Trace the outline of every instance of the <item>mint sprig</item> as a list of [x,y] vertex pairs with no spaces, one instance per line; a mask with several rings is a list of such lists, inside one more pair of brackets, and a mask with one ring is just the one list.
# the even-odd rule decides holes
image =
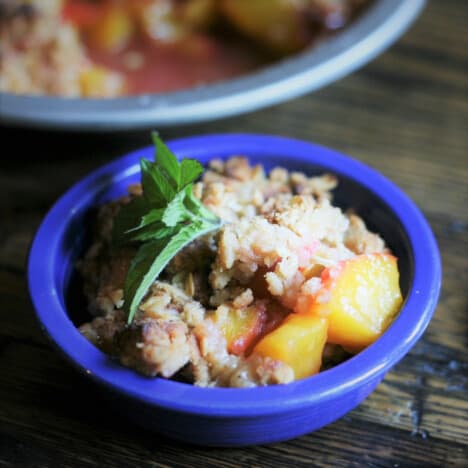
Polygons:
[[143,196],[134,198],[129,204],[122,206],[114,220],[112,237],[114,244],[136,243],[140,244],[136,255],[130,264],[124,287],[124,310],[128,315],[127,324],[132,322],[140,303],[151,285],[174,256],[195,239],[220,228],[221,220],[201,203],[193,194],[193,182],[203,173],[203,167],[195,160],[185,159],[180,162],[164,143],[156,132],[152,134],[156,150],[156,157],[154,162],[143,159],[140,161]]

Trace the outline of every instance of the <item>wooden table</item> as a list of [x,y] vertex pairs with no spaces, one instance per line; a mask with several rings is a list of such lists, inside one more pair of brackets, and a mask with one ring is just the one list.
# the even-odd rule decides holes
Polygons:
[[422,339],[364,403],[339,421],[315,433],[285,443],[241,449],[207,449],[180,444],[141,430],[97,404],[94,388],[88,385],[54,352],[38,328],[26,287],[25,264],[29,245],[39,223],[52,203],[73,183],[94,168],[128,150],[149,143],[149,132],[103,135],[59,134],[3,128],[0,135],[2,146],[0,169],[0,302],[0,466],[36,467],[215,466],[284,466],[288,464],[326,466],[468,466],[467,340],[468,336],[467,300],[468,188],[468,96],[466,27],[468,23],[468,3],[464,0],[432,0],[414,27],[390,50],[358,72],[322,90],[274,108],[218,122],[164,131],[164,138],[211,132],[256,132],[281,134],[318,142],[351,155],[378,169],[401,187],[423,210],[436,234],[443,257],[444,278],[441,299],[434,318]]

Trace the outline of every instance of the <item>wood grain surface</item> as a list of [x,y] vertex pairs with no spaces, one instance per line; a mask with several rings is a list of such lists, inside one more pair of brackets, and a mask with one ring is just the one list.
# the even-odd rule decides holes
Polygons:
[[216,132],[250,132],[279,134],[309,140],[338,149],[378,169],[396,183],[421,207],[436,235],[443,257],[443,288],[436,314],[423,338],[390,373],[367,400],[341,420],[317,432],[285,443],[238,449],[201,448],[177,443],[143,430],[118,417],[101,402],[94,388],[77,375],[53,350],[38,328],[27,290],[25,264],[29,245],[41,220],[54,201],[75,181],[110,159],[149,142],[148,131],[100,135],[44,132],[9,128],[0,128],[0,372],[0,467],[110,467],[203,466],[212,467],[263,466],[367,466],[376,467],[435,466],[468,466],[468,358],[467,354],[468,332],[468,77],[468,2],[464,0],[432,0],[411,30],[388,51],[353,75],[310,95],[262,111],[211,123],[162,131],[165,138]]

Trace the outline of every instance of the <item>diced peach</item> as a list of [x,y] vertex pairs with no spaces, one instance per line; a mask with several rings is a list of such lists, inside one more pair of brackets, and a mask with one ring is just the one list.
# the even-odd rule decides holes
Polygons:
[[398,312],[402,302],[402,297],[399,286],[399,275],[396,258],[389,254],[376,253],[357,256],[349,260],[341,262],[336,266],[325,269],[322,273],[323,286],[314,297],[298,300],[297,312],[329,317],[328,342],[340,345],[352,352],[356,352],[371,344],[380,337]]
[[219,2],[223,13],[235,27],[245,35],[277,52],[284,53],[295,52],[306,44],[309,36],[307,14],[304,14],[304,8],[309,2],[300,1],[268,0],[247,1],[243,0],[224,0]]
[[92,45],[106,52],[116,52],[124,48],[129,42],[132,36],[134,29],[134,19],[124,7],[118,6],[114,6],[105,10],[99,20],[88,29],[87,34]]
[[263,303],[257,303],[250,306],[238,309],[234,308],[222,308],[217,310],[213,319],[221,329],[226,339],[227,343],[228,351],[233,354],[240,355],[246,352],[250,346],[262,331],[266,318],[266,311]]
[[280,326],[262,338],[253,349],[253,353],[266,357],[281,361],[289,365],[293,370],[295,375],[295,379],[301,379],[316,374],[320,369],[322,361],[322,355],[327,336],[328,319],[310,314],[301,314],[293,313],[288,315]]
[[[163,42],[175,42],[193,35],[197,31],[204,31],[211,25],[216,17],[217,9],[216,0],[169,1],[157,2],[153,1],[145,2],[131,2],[141,31],[146,36],[150,39]],[[183,46],[191,48],[195,45],[190,41],[186,41]]]
[[118,74],[98,66],[93,66],[81,72],[79,79],[80,86],[82,95],[86,97],[112,97],[121,94],[124,89],[124,79]]

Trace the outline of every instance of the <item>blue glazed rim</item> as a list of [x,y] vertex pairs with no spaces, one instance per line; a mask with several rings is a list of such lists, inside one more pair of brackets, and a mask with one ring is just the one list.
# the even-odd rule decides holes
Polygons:
[[298,163],[321,166],[327,170],[355,181],[371,191],[391,209],[405,228],[413,257],[414,269],[411,287],[400,314],[383,336],[372,345],[348,361],[312,377],[289,384],[247,389],[202,388],[158,378],[149,379],[115,363],[87,341],[76,329],[67,314],[64,296],[63,254],[60,250],[61,242],[67,226],[77,214],[90,207],[90,201],[111,185],[138,173],[140,157],[151,158],[155,149],[148,147],[135,151],[96,170],[69,189],[49,211],[38,230],[30,250],[28,269],[29,289],[41,326],[51,340],[72,364],[93,380],[129,397],[168,410],[212,417],[251,417],[275,414],[296,410],[334,399],[378,380],[409,351],[427,327],[437,304],[441,282],[441,262],[438,247],[430,227],[419,209],[397,186],[376,171],[361,163],[337,152],[311,143],[275,136],[243,134],[227,134],[184,138],[168,142],[171,149],[180,157],[203,159],[232,154],[254,154],[258,159],[275,153]]

